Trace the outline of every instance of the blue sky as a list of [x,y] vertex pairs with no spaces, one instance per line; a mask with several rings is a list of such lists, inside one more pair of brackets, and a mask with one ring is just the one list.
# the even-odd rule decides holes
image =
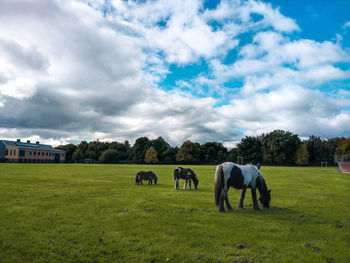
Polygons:
[[307,1],[291,0],[255,1],[227,0],[217,1],[181,0],[129,1],[113,0],[33,1],[14,1],[2,1],[0,12],[0,69],[0,137],[4,139],[23,138],[56,144],[92,140],[134,140],[142,135],[151,138],[161,136],[173,145],[180,145],[185,139],[199,142],[218,141],[231,148],[245,136],[256,135],[279,129],[290,131],[304,138],[313,135],[327,138],[350,135],[350,1]]

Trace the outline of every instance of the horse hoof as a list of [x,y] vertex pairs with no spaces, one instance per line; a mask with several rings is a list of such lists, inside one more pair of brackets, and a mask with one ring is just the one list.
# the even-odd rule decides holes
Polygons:
[[216,207],[216,210],[219,212],[225,212],[225,209],[224,208]]
[[236,208],[244,210],[246,208],[242,206],[239,206]]

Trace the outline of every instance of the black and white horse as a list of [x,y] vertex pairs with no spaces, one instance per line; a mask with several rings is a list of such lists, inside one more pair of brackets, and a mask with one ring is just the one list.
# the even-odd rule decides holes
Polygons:
[[229,202],[227,193],[229,189],[229,187],[233,187],[237,189],[242,189],[241,195],[238,204],[238,208],[244,209],[243,202],[247,188],[251,188],[254,209],[260,210],[256,194],[256,189],[258,189],[260,196],[259,200],[265,208],[269,208],[269,204],[271,199],[270,190],[268,190],[266,183],[259,170],[253,165],[238,165],[234,163],[230,162],[226,162],[217,166],[215,176],[215,199],[216,209],[221,212],[225,211],[224,205],[224,201],[226,202],[226,206],[228,210],[233,210],[233,209]]
[[148,184],[152,184],[154,180],[155,185],[156,184],[157,184],[158,177],[156,175],[153,171],[141,171],[136,174],[135,183],[139,185],[139,184],[143,185],[142,180],[148,180]]
[[174,170],[174,175],[173,179],[175,182],[174,188],[177,190],[179,190],[179,181],[180,179],[184,179],[187,181],[185,181],[183,189],[186,190],[188,181],[189,183],[189,188],[191,191],[191,181],[193,181],[195,189],[197,189],[199,180],[198,179],[194,171],[189,168],[176,167]]

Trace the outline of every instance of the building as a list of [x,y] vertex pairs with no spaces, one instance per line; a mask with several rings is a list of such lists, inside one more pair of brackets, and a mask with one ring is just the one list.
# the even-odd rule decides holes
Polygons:
[[37,141],[36,143],[31,143],[29,140],[25,142],[21,142],[18,138],[17,141],[0,140],[0,160],[7,160],[8,162],[25,163],[61,163],[65,162],[66,158],[66,151],[56,149],[49,145],[41,144]]

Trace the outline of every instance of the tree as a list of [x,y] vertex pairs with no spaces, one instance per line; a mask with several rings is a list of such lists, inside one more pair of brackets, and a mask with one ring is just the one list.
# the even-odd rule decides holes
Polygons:
[[103,163],[110,163],[108,164],[114,163],[118,163],[119,159],[120,156],[118,151],[114,149],[107,149],[102,153],[100,158],[99,159],[100,162]]
[[134,162],[138,163],[142,163],[144,160],[145,153],[146,151],[149,147],[151,143],[150,140],[146,137],[141,137],[139,138],[138,138],[132,148],[131,153],[131,157]]
[[197,143],[192,143],[192,142],[188,140],[183,143],[176,156],[176,161],[182,163],[198,163],[200,160],[200,145]]
[[294,135],[290,132],[286,132],[282,130],[276,130],[266,135],[264,133],[262,136],[262,141],[261,143],[262,147],[263,161],[264,163],[281,165],[284,164],[295,164],[295,155],[300,146],[301,142],[298,136]]
[[226,160],[227,154],[227,150],[221,143],[213,142],[209,142],[200,146],[201,151],[201,155],[200,158],[202,162],[209,164],[213,164],[222,162]]
[[85,156],[82,150],[78,149],[72,154],[72,161],[78,163],[83,162],[83,161],[85,158]]
[[162,162],[163,162],[164,159],[167,152],[171,147],[170,146],[162,137],[158,137],[157,139],[151,141],[151,144],[158,154],[159,161]]
[[159,161],[158,157],[157,156],[158,153],[157,152],[154,148],[154,147],[150,146],[152,147],[149,147],[145,154],[145,159],[143,160],[147,163],[155,163]]
[[164,158],[162,162],[168,164],[172,164],[176,163],[176,157],[179,149],[177,148],[179,147],[171,147],[165,151],[164,154]]
[[342,138],[339,145],[336,149],[336,154],[339,155],[338,161],[349,161],[350,159],[350,138]]
[[263,159],[261,143],[261,137],[245,136],[237,146],[239,155],[244,157],[244,161],[247,163],[252,162],[250,163],[255,163],[262,162]]
[[309,153],[309,163],[315,165],[319,165],[322,161],[333,162],[333,158],[335,150],[339,142],[330,140],[328,141],[312,135],[307,142],[307,149]]
[[350,152],[350,138],[342,138],[340,144],[336,149],[336,153],[339,154],[343,153],[344,154],[349,154]]
[[57,149],[64,150],[66,153],[66,162],[70,163],[73,162],[73,155],[77,148],[77,146],[73,144],[66,144],[68,145],[63,145],[55,147]]
[[240,154],[238,151],[238,148],[235,148],[231,149],[229,152],[228,150],[227,156],[227,160],[235,163],[237,162],[237,157],[241,155]]
[[309,154],[307,148],[306,143],[302,143],[300,147],[296,153],[296,159],[295,163],[299,165],[307,165],[309,161]]

